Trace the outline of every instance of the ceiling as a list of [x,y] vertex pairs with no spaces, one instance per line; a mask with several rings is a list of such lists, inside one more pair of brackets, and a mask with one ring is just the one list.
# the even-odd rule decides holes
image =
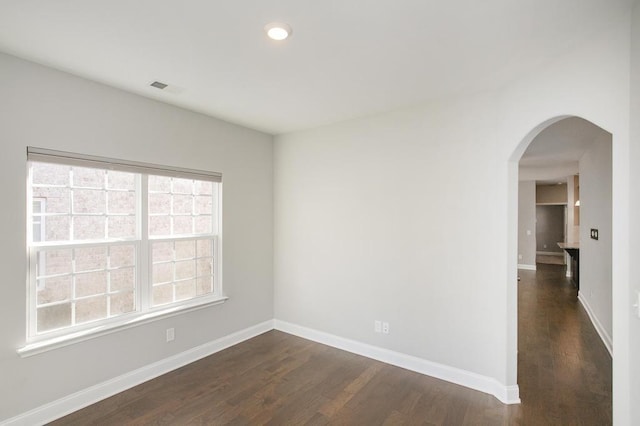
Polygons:
[[[0,0],[0,51],[14,55],[113,86],[273,134],[284,133],[406,107],[446,97],[497,88],[566,51],[598,30],[615,24],[621,16],[629,13],[631,0],[373,0],[255,0],[233,1],[201,0]],[[262,28],[271,21],[284,21],[293,27],[293,36],[282,43],[267,39]],[[155,79],[171,85],[164,92],[148,86]]]
[[557,122],[542,130],[532,141],[523,155],[519,163],[521,176],[529,178],[538,175],[537,181],[543,183],[556,183],[560,181],[566,181],[566,177],[577,173],[579,160],[596,140],[610,140],[611,134],[592,123],[577,117],[570,117]]

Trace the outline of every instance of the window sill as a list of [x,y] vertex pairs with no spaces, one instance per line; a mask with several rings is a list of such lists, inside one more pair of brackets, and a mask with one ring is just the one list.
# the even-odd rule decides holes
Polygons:
[[120,323],[99,325],[95,327],[35,342],[29,343],[17,350],[17,353],[23,358],[35,355],[95,338],[162,319],[181,314],[198,310],[216,305],[221,304],[227,301],[229,297],[220,297],[196,304],[175,306],[160,310],[141,314],[134,318]]

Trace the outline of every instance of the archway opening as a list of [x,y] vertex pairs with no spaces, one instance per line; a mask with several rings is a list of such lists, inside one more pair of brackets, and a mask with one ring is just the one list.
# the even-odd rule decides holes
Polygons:
[[[510,335],[517,344],[518,352],[511,357],[511,371],[520,388],[520,395],[523,403],[540,397],[532,385],[530,360],[538,358],[537,369],[549,367],[546,385],[553,385],[554,373],[558,388],[581,380],[578,370],[593,371],[594,365],[580,365],[586,361],[607,355],[609,359],[605,366],[609,390],[611,381],[611,355],[613,346],[612,317],[612,134],[593,123],[578,117],[560,116],[546,121],[537,126],[522,140],[511,157],[509,166],[510,220],[509,305]],[[567,219],[563,241],[556,241],[578,250],[580,262],[571,269],[571,258],[567,255],[568,265],[542,266],[535,260],[537,255],[535,209],[540,204],[566,205]],[[542,290],[546,291],[569,290],[572,296],[564,299],[567,306],[556,303],[552,308],[536,300],[538,312],[518,312],[518,302],[521,310],[530,309],[523,301],[522,290]],[[578,337],[568,331],[571,326],[576,333],[575,323],[568,324],[567,315],[551,318],[551,314],[562,314],[563,309],[575,311],[576,318],[584,320],[580,326],[592,329]],[[563,186],[564,198],[557,200],[538,200],[541,184],[556,190]],[[545,328],[550,331],[544,344],[553,349],[545,352],[534,346],[541,345],[540,337],[530,334],[537,327]],[[579,350],[595,352],[597,357],[586,356]],[[571,377],[563,376],[569,371],[576,373]],[[546,298],[557,301],[552,294]],[[580,341],[585,334],[590,338]],[[514,327],[514,323],[519,325],[519,331]],[[572,359],[580,362],[568,363]],[[564,371],[556,371],[564,366]],[[523,214],[526,209],[530,215]]]

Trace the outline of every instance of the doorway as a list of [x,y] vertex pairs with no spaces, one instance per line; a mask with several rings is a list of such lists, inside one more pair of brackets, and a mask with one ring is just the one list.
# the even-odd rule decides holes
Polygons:
[[566,213],[567,209],[566,205],[554,205],[538,204],[536,207],[536,264],[547,264],[564,265],[564,253],[558,244],[566,241],[567,214]]
[[[578,349],[603,353],[611,360],[613,343],[611,338],[612,322],[612,250],[611,238],[612,230],[612,135],[594,124],[577,117],[556,119],[541,125],[524,149],[519,164],[519,178],[521,188],[524,181],[534,182],[543,181],[567,184],[567,199],[558,205],[534,206],[537,220],[535,238],[530,241],[518,237],[518,253],[524,253],[521,244],[528,244],[534,247],[537,255],[554,256],[557,251],[563,259],[562,251],[556,243],[573,239],[580,251],[580,270],[581,284],[578,294],[579,303],[575,303],[575,290],[573,290],[573,303],[566,303],[567,309],[574,309],[574,318],[586,320],[585,331],[597,337],[587,342],[568,344],[555,340],[552,345],[565,347],[565,354],[576,360],[603,358],[598,356],[593,357],[572,352]],[[520,270],[519,274],[531,289],[540,284],[540,279],[552,278],[556,284],[551,286],[552,292],[555,287],[567,290],[569,283],[560,269],[564,265],[545,265],[537,271]],[[527,344],[537,340],[539,336],[526,336],[523,332],[528,325],[525,321],[536,321],[534,317],[524,319],[518,315],[520,332],[518,338],[518,384],[523,383],[521,373],[526,373],[521,363],[525,352],[533,348],[521,345],[523,338],[528,339]],[[568,324],[558,322],[546,328],[557,334],[549,338],[556,338],[571,335],[567,331]],[[592,235],[594,230],[605,229],[606,241]],[[528,392],[532,392],[531,387],[522,386],[521,400],[526,401]],[[596,365],[585,366],[575,363],[573,368],[601,368]],[[561,381],[547,383],[550,387],[566,385]],[[557,303],[558,299],[550,295],[543,301]],[[611,371],[606,362],[602,364],[610,379]],[[549,345],[549,341],[542,339],[538,341],[541,346]],[[577,179],[580,175],[580,191],[577,190]],[[566,225],[568,216],[571,223],[568,230]],[[522,203],[519,199],[518,210],[522,209]]]

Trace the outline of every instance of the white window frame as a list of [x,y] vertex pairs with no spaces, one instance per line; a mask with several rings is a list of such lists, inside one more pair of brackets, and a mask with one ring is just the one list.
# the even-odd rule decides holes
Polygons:
[[[28,147],[27,151],[28,169],[31,162],[42,162],[129,172],[138,174],[137,181],[137,222],[135,239],[110,239],[102,241],[76,241],[61,243],[33,242],[33,207],[30,181],[28,186],[27,227],[28,245],[27,304],[27,334],[26,345],[17,351],[22,356],[29,356],[38,353],[165,317],[221,303],[227,300],[222,291],[222,210],[221,206],[222,192],[222,175],[217,173],[134,162]],[[79,247],[119,245],[118,244],[135,245],[136,265],[135,310],[129,313],[37,334],[36,300],[38,288],[36,282],[36,255],[38,248],[58,246],[71,249]],[[173,177],[188,179],[210,181],[218,184],[214,197],[212,209],[212,225],[212,233],[169,236],[149,236],[148,191],[147,179],[149,175]],[[196,296],[185,300],[172,302],[154,307],[151,300],[152,276],[151,246],[155,241],[212,240],[213,282],[213,293]]]
[[[39,206],[39,213],[42,213],[46,211],[46,199],[42,198],[31,198],[33,202],[31,208],[37,203]],[[38,224],[40,228],[39,236],[37,240],[42,242],[45,238],[46,232],[45,223],[42,219],[43,216],[39,216],[39,220]],[[40,271],[45,270],[45,263],[42,259],[37,265]],[[37,290],[40,290],[44,288],[43,284],[37,283]],[[33,224],[34,226],[36,221],[32,221],[31,231],[34,232]],[[35,234],[32,234],[31,239],[33,241],[35,241]],[[33,219],[33,210],[31,216]]]

